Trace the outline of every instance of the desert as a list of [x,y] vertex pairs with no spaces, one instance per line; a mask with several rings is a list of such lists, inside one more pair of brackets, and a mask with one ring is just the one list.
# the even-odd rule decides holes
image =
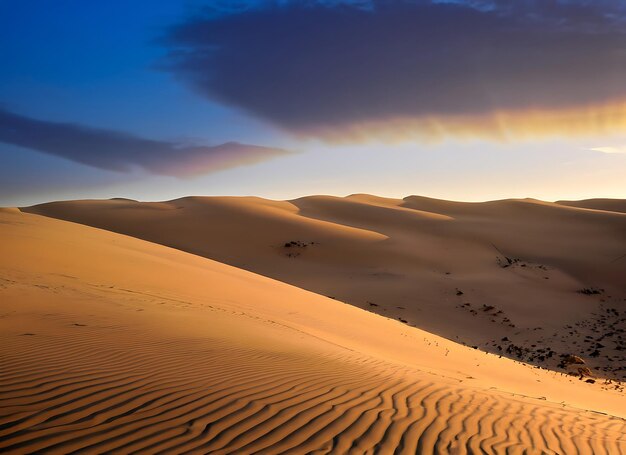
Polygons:
[[[289,453],[445,453],[619,453],[624,447],[626,397],[614,370],[603,371],[602,357],[590,358],[586,352],[573,351],[592,371],[574,375],[551,364],[520,362],[515,355],[473,348],[416,327],[417,317],[440,305],[433,322],[447,311],[467,320],[465,332],[454,317],[447,318],[448,330],[472,336],[472,329],[494,338],[514,330],[486,320],[474,329],[472,313],[427,300],[424,293],[406,313],[415,315],[411,325],[379,309],[390,301],[373,298],[381,307],[345,303],[327,275],[311,273],[334,261],[355,261],[347,251],[361,251],[360,264],[369,253],[383,260],[389,272],[414,261],[424,274],[432,274],[430,261],[440,255],[433,240],[414,239],[432,247],[419,249],[420,261],[376,245],[404,235],[413,223],[427,227],[434,222],[454,223],[463,206],[437,214],[418,208],[399,208],[397,202],[360,196],[345,199],[347,204],[359,204],[350,223],[334,225],[327,210],[323,220],[299,214],[292,203],[257,200],[195,198],[154,204],[120,201],[67,202],[25,209],[2,209],[2,249],[2,420],[0,446],[5,453],[132,452]],[[576,291],[590,279],[615,299],[625,294],[618,279],[621,265],[606,281],[597,281],[597,268],[587,272],[566,249],[563,257],[545,265],[558,288],[535,291],[557,293],[549,305],[559,305],[559,292],[572,294],[561,305],[580,305],[579,312],[594,312],[607,303],[622,309],[623,304],[603,294],[586,295]],[[490,279],[490,289],[511,288],[517,279],[544,281],[542,277],[514,274],[499,284],[496,277],[521,264],[503,268],[490,248],[484,247],[492,272],[481,271],[473,278],[476,245],[468,244],[464,265],[458,248],[439,264],[443,278],[462,275],[447,287],[469,293]],[[556,220],[572,216],[591,217],[587,229],[615,232],[595,254],[601,259],[623,235],[624,214],[600,213],[523,201],[554,213]],[[196,254],[181,251],[201,243],[207,251],[237,251],[237,259],[264,273],[275,269],[285,281],[312,276],[311,286],[334,292],[332,298]],[[190,243],[173,250],[162,237],[163,245],[138,238],[165,236],[184,214],[184,225],[193,226],[199,236],[180,235]],[[56,218],[74,218],[84,224],[109,221],[108,229],[120,231],[126,218],[145,229],[129,236],[36,214],[47,212]],[[266,217],[255,221],[257,236],[241,237],[231,230],[220,231],[220,224],[248,225],[238,217]],[[397,230],[366,225],[368,210],[388,210]],[[574,310],[548,309],[541,315],[558,335],[564,331],[556,326],[576,322],[556,317]],[[353,270],[353,288],[366,292],[373,275]],[[526,334],[537,321],[530,319],[514,328]],[[521,253],[502,241],[501,247],[514,257]],[[286,243],[291,238],[305,239],[307,247]],[[515,299],[510,296],[506,313],[514,314]],[[606,351],[606,359],[619,358],[620,351]],[[524,261],[533,264],[540,258],[524,254]],[[517,295],[517,305],[527,304],[526,295]],[[297,256],[288,256],[292,249],[304,250]],[[454,291],[446,301],[457,302]],[[228,232],[233,245],[219,232]]]
[[0,454],[447,455],[517,454],[522,455],[626,455],[626,0],[163,0],[55,1],[0,1]]

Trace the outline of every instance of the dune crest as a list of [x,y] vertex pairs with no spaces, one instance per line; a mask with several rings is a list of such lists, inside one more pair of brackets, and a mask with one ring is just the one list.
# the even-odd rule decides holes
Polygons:
[[607,198],[603,199],[590,199],[578,201],[569,201],[563,200],[555,202],[561,205],[573,207],[582,208],[605,211],[611,211],[615,212],[626,213],[626,202],[622,199],[610,199]]

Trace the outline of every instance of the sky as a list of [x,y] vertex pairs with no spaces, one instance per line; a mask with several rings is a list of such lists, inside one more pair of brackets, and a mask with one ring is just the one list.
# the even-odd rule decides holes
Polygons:
[[123,197],[141,200],[168,200],[189,195],[252,195],[286,200],[306,195],[368,193],[392,197],[417,195],[468,201],[531,197],[546,200],[626,197],[626,2],[614,0],[216,0],[110,0],[102,3],[79,0],[0,0],[0,206],[24,206],[53,200]]

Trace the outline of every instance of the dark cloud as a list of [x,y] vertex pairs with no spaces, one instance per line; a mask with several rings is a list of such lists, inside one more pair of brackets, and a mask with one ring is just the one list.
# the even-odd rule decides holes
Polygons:
[[0,142],[27,148],[102,169],[123,172],[128,172],[137,166],[155,174],[183,177],[203,174],[262,161],[288,152],[278,149],[230,142],[213,146],[194,145],[141,138],[126,133],[68,123],[61,123],[38,120],[15,114],[0,108]]
[[388,0],[367,2],[315,1],[293,2],[253,2],[252,6],[218,14],[199,15],[171,29],[164,41],[171,51],[165,66],[211,99],[234,106],[296,132],[307,132],[393,118],[417,118],[431,116],[472,116],[502,111],[569,109],[626,100],[626,35],[624,2],[600,0],[550,0],[398,1]]

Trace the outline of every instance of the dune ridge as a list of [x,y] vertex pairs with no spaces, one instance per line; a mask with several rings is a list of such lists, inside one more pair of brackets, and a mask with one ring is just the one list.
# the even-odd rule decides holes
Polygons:
[[626,214],[613,211],[593,210],[531,199],[515,199],[474,203],[454,202],[416,196],[396,199],[359,194],[346,197],[311,196],[289,201],[273,201],[252,197],[191,197],[156,203],[125,201],[73,201],[44,204],[23,209],[35,213],[97,227],[147,240],[213,259],[325,295],[484,350],[559,371],[562,356],[572,354],[583,358],[595,377],[625,380],[626,376],[626,280]]
[[596,199],[589,199],[577,201],[565,200],[556,201],[556,204],[572,207],[582,208],[605,211],[610,211],[622,213],[626,213],[626,201],[619,199],[600,198]]
[[585,385],[577,380],[467,348],[415,328],[273,280],[169,248],[101,230],[14,211],[0,212],[1,243],[0,272],[1,317],[0,448],[4,453],[44,452],[49,453],[392,453],[620,453],[626,449],[623,394]]

